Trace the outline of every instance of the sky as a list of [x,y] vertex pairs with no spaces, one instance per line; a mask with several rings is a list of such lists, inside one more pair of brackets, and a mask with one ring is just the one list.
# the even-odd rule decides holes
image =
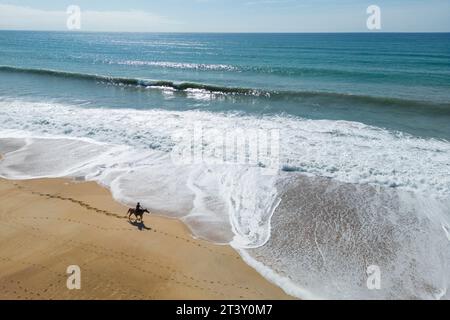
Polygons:
[[369,32],[366,23],[369,16],[366,11],[370,5],[378,5],[381,10],[381,31],[388,32],[450,32],[450,0],[270,0],[98,0],[32,0],[28,1],[0,0],[0,30],[67,30],[67,6],[76,5],[81,9],[81,31],[148,32]]

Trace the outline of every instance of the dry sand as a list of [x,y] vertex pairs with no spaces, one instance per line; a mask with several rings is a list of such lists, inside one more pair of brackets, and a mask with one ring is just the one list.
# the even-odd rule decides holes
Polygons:
[[[127,208],[114,201],[107,190],[94,183],[78,183],[61,179],[14,181],[0,179],[0,299],[291,299],[281,289],[270,283],[243,262],[237,253],[230,246],[219,246],[200,240],[193,239],[186,227],[180,221],[154,216],[145,216],[145,224],[130,223],[125,217]],[[81,290],[68,290],[66,284],[69,276],[66,272],[69,265],[78,265],[81,269]]]

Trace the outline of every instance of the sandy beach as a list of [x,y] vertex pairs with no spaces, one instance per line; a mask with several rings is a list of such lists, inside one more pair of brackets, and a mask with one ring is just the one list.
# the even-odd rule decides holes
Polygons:
[[[159,300],[191,300],[194,306],[196,300],[227,300],[226,305],[239,305],[254,299],[268,305],[273,300],[450,300],[450,64],[450,1],[434,0],[411,6],[389,4],[364,6],[347,3],[345,9],[337,10],[333,0],[319,1],[303,6],[297,1],[254,1],[256,5],[234,1],[193,1],[174,6],[170,1],[136,1],[131,9],[127,2],[112,6],[107,0],[65,7],[59,3],[0,0],[0,300],[65,299],[158,300],[157,306],[167,305]],[[138,204],[150,210],[143,221],[130,220],[127,213]]]
[[[95,183],[56,179],[13,181],[1,179],[0,184],[0,299],[290,299],[281,289],[270,283],[243,262],[239,255],[230,246],[218,246],[192,237],[186,227],[178,220],[146,215],[143,224],[129,222],[126,216],[127,208],[113,200],[109,192]],[[69,276],[66,272],[69,265],[78,265],[81,271],[81,290],[68,290],[66,283]]]

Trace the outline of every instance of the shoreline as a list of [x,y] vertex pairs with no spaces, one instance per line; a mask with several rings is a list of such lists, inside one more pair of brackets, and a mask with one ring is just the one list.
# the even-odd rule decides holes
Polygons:
[[[187,227],[180,220],[151,215],[145,215],[143,224],[129,222],[125,216],[128,208],[115,201],[108,190],[94,182],[78,182],[66,179],[8,180],[1,178],[0,183],[0,272],[0,299],[14,300],[19,299],[119,299],[148,299],[152,300],[179,299],[226,299],[249,299],[253,300],[278,299],[293,299],[280,288],[271,283],[246,263],[230,245],[218,245],[199,239],[194,239]],[[81,272],[81,290],[69,290],[66,285],[69,276],[66,272],[69,265],[79,265]]]

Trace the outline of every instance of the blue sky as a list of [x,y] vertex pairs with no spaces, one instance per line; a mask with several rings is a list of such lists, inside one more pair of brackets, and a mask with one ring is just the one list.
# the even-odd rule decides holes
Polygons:
[[66,30],[66,8],[70,5],[78,5],[82,11],[82,31],[131,31],[154,32],[362,32],[366,31],[367,7],[374,4],[381,8],[382,31],[391,32],[450,31],[450,0],[283,0],[121,0],[98,1],[76,0],[54,0],[26,1],[0,0],[0,29],[53,30]]

